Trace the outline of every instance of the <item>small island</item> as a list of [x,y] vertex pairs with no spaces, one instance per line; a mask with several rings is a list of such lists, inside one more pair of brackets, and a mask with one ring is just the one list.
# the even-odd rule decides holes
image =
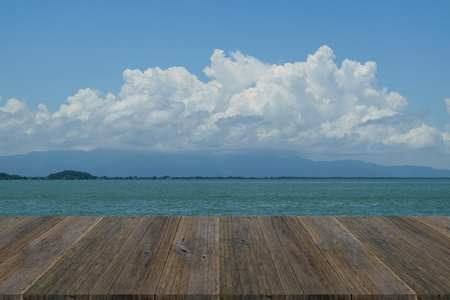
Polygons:
[[82,172],[70,170],[64,170],[64,171],[56,173],[51,174],[45,177],[29,177],[17,175],[12,175],[5,173],[0,173],[0,180],[85,180],[98,179],[98,177],[85,172]]
[[103,176],[96,176],[89,173],[85,172],[70,170],[65,170],[60,172],[49,174],[48,176],[38,177],[29,177],[17,175],[12,175],[5,173],[0,173],[0,180],[157,180],[155,179],[164,180],[168,180],[172,179],[169,175],[158,177],[154,176],[150,177],[141,177],[133,176],[121,177],[117,176],[113,177]]
[[71,170],[64,170],[64,171],[48,175],[47,179],[50,180],[87,180],[98,179],[98,177],[90,174],[86,172],[75,171]]

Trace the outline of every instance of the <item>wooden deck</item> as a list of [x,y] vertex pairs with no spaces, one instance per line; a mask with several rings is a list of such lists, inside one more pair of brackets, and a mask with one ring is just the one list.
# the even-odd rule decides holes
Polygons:
[[246,299],[346,299],[350,300],[389,299],[450,299],[450,217],[0,217],[0,299]]

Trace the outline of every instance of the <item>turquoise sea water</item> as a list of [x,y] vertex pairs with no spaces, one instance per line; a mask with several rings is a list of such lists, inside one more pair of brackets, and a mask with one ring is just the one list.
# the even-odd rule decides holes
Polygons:
[[318,216],[337,215],[446,215],[450,215],[450,179],[270,179],[216,179],[212,180],[149,180],[135,181],[131,180],[53,181],[0,181],[0,215],[30,216],[67,215],[100,215],[104,216],[119,215],[185,215],[189,216],[250,215],[314,215]]

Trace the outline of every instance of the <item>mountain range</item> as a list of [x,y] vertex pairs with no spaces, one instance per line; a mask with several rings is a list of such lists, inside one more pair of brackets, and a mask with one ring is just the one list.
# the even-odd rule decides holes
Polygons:
[[70,150],[60,151],[33,152],[26,154],[10,156],[0,156],[0,172],[24,176],[43,176],[63,170],[78,170],[98,176],[120,177],[131,176],[145,177],[155,176],[192,177],[198,176],[211,177],[279,177],[283,176],[302,177],[450,177],[450,170],[416,166],[386,166],[355,160],[314,161],[296,156],[282,156],[273,152],[263,151],[252,151],[223,154],[199,153],[173,153],[141,151],[109,150],[98,149],[90,151],[74,151]]

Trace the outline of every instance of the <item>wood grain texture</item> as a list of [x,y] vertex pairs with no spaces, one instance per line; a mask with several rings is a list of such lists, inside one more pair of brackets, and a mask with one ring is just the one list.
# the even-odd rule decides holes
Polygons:
[[257,217],[260,223],[262,228],[271,254],[285,292],[288,297],[293,298],[300,294],[308,298],[320,298],[327,295],[335,299],[350,299],[350,294],[332,267],[319,250],[314,242],[295,217]]
[[25,292],[24,299],[38,298],[40,296],[44,296],[48,299],[88,299],[90,291],[95,285],[98,279],[107,268],[109,264],[114,258],[140,220],[140,218],[132,217],[111,217],[103,219],[93,228],[60,260],[48,271],[32,286]]
[[163,271],[159,280],[155,295],[155,299],[176,299],[182,297],[197,297],[203,299],[218,299],[219,293],[218,287],[219,276],[218,253],[218,219],[211,217],[182,217],[179,225]]
[[450,238],[427,226],[415,219],[406,217],[378,217],[377,220],[405,239],[432,259],[441,265],[447,268],[450,275]]
[[411,217],[412,219],[416,219],[422,223],[427,225],[431,228],[447,236],[448,237],[450,237],[450,218],[448,217],[428,217],[418,216],[416,217]]
[[107,269],[102,275],[90,293],[91,299],[103,299],[106,294],[110,298],[115,295],[120,295],[128,297],[137,297],[140,299],[153,299],[159,279],[165,264],[166,259],[174,241],[176,231],[180,221],[181,217],[143,217],[124,246],[116,256]]
[[220,256],[219,254],[220,282],[220,299],[259,299],[264,298],[279,299],[283,299],[285,292],[283,288],[261,228],[257,219],[253,217],[220,217],[219,230]]
[[363,243],[370,248],[373,253],[381,260],[409,286],[417,295],[419,299],[449,299],[450,291],[450,277],[446,266],[441,265],[424,253],[422,249],[417,248],[397,232],[379,220],[380,217],[337,217],[337,219],[359,239]]
[[415,293],[394,273],[381,261],[363,244],[352,235],[342,224],[332,217],[298,217],[300,222],[314,241],[317,246],[348,289],[352,296],[352,299],[389,299],[393,297],[397,299],[406,299],[411,300],[415,299]]
[[62,217],[25,217],[23,218],[9,218],[0,228],[0,263],[2,262],[29,243],[38,236],[46,232],[50,228],[62,220]]
[[450,300],[450,238],[449,234],[450,218],[446,217],[149,217],[0,217],[0,300],[103,300],[122,299],[151,300],[186,299],[225,300],[229,299],[374,300]]
[[13,224],[18,222],[26,218],[27,217],[9,216],[1,216],[0,219],[0,234],[2,234],[2,232]]
[[142,217],[139,221],[132,232],[118,252],[114,257],[111,262],[100,276],[95,285],[90,292],[90,297],[95,298],[102,297],[110,292],[113,287],[117,287],[117,285],[129,292],[131,291],[135,283],[135,278],[133,281],[133,276],[129,276],[123,280],[117,281],[128,262],[130,256],[134,256],[134,252],[136,247],[155,219],[155,217]]
[[[48,228],[45,232],[41,232],[25,246],[7,259],[0,265],[0,295],[21,295],[35,282],[56,262],[90,230],[101,218],[91,217],[61,217],[60,221]],[[48,219],[53,221],[53,218]]]

